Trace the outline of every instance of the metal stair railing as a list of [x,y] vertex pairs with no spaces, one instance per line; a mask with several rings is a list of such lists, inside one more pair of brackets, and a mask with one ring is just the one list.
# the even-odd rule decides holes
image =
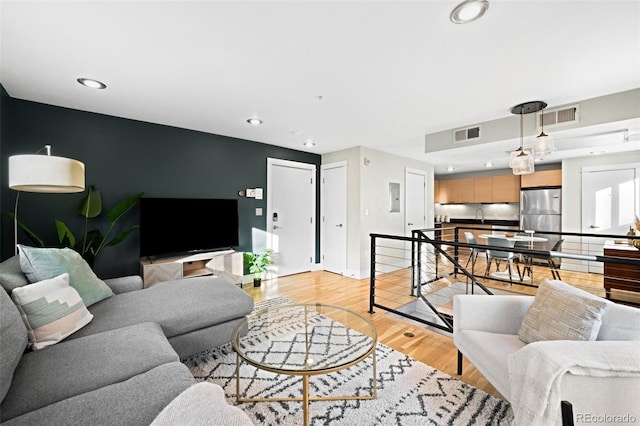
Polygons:
[[[460,257],[461,249],[468,250],[475,248],[499,250],[505,248],[479,244],[461,243],[458,238],[458,229],[476,229],[467,227],[461,228],[453,227],[450,236],[453,240],[443,238],[442,229],[434,229],[414,230],[411,237],[380,234],[371,234],[369,312],[374,314],[374,308],[382,309],[393,314],[443,331],[452,332],[454,317],[433,300],[439,290],[449,289],[451,294],[461,290],[459,286],[453,290],[459,275],[465,276],[465,293],[475,294],[477,290],[488,295],[495,294],[463,266]],[[637,266],[640,271],[640,260],[599,255],[589,251],[580,253],[572,246],[566,252],[537,250],[519,247],[512,247],[510,252],[537,257],[542,256],[579,261]],[[608,238],[613,236],[609,235],[566,233],[558,233],[559,236]],[[429,319],[403,309],[412,304],[424,309]],[[499,278],[489,276],[482,276],[483,280],[510,282]],[[516,284],[531,287],[537,287],[534,282],[528,283],[522,280]],[[640,298],[633,298],[639,302],[628,302],[639,307]],[[640,294],[636,289],[632,296]],[[421,306],[414,303],[420,300]]]
[[[442,246],[450,243],[446,241],[431,238],[428,234],[431,230],[414,230],[411,237],[377,234],[371,234],[371,245],[370,249],[371,259],[369,304],[369,312],[373,313],[375,308],[379,308],[395,314],[447,332],[453,332],[453,325],[452,316],[439,311],[437,306],[429,300],[429,296],[422,288],[452,275],[451,273],[443,273],[438,266],[439,258],[445,259],[452,264],[457,274],[461,274],[471,281],[471,293],[475,292],[476,287],[489,295],[493,293],[462,266],[455,257],[450,255]],[[407,296],[414,300],[421,300],[432,316],[437,318],[440,322],[433,321],[399,310],[397,306],[399,300],[407,302]],[[398,263],[398,259],[405,260],[410,271],[408,275],[402,273],[402,262]],[[464,243],[458,243],[460,247],[478,247],[474,245]],[[410,244],[410,248],[402,248],[398,244]],[[399,255],[403,250],[408,258]],[[398,269],[393,270],[394,264]],[[402,277],[407,278],[403,282]],[[392,285],[396,286],[390,289]]]

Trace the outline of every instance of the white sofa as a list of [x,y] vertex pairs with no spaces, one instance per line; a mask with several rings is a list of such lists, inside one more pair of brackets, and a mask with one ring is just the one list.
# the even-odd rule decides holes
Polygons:
[[[458,374],[462,373],[462,353],[513,406],[516,424],[561,424],[560,400],[572,403],[575,423],[606,424],[618,419],[621,424],[625,419],[610,416],[625,416],[640,422],[640,309],[607,302],[602,318],[602,323],[595,341],[548,340],[525,344],[517,334],[533,300],[534,296],[486,295],[459,295],[454,297],[454,342],[459,351]],[[540,417],[529,417],[522,405],[538,404]],[[541,389],[540,382],[544,383],[549,387]],[[537,382],[537,387],[531,384]]]

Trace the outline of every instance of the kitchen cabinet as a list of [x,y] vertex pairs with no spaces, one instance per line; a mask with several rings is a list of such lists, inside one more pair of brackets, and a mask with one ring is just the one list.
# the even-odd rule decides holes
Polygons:
[[493,189],[492,188],[493,197],[492,202],[519,202],[520,190],[520,176],[516,175],[501,175],[492,177]]
[[562,173],[561,169],[552,170],[540,171],[525,175],[521,175],[521,187],[525,188],[547,186],[562,186]]
[[456,203],[458,198],[458,180],[441,180],[439,184],[439,195],[438,199],[441,204],[452,203]]
[[493,201],[493,177],[489,176],[490,177],[485,177],[473,178],[473,186],[474,190],[473,195],[473,203],[484,203]]
[[440,203],[439,198],[439,185],[440,181],[438,180],[434,180],[434,203]]
[[465,179],[458,179],[457,186],[458,190],[457,191],[457,203],[474,203],[474,180],[470,178]]
[[502,176],[495,176],[472,178],[439,180],[435,181],[434,190],[434,199],[436,203],[444,204],[461,203],[490,203],[519,202],[520,181],[519,176],[513,175],[504,175]]

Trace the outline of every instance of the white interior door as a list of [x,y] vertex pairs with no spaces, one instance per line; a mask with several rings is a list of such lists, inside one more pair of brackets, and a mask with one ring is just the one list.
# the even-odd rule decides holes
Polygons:
[[327,271],[343,275],[347,264],[347,166],[346,162],[322,165],[322,240],[321,244],[323,269]]
[[267,178],[267,241],[268,247],[274,249],[274,272],[279,276],[287,275],[310,271],[314,263],[315,253],[315,165],[275,159],[268,159]]
[[425,201],[426,183],[426,172],[418,170],[406,169],[405,174],[405,235],[411,236],[411,231],[415,229],[424,229],[426,226],[426,205]]
[[[622,166],[616,169],[599,169],[591,170],[587,168],[583,169],[582,178],[582,232],[593,234],[615,234],[624,235],[633,223],[634,217],[638,212],[639,195],[638,178],[638,165],[629,165],[628,167]],[[582,242],[584,254],[597,255],[603,255],[604,238],[591,238],[585,237]],[[588,262],[588,272],[603,273],[603,264],[599,262]]]

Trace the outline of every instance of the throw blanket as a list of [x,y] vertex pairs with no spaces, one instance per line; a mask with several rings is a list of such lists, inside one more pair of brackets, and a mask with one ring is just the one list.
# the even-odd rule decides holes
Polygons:
[[189,387],[164,408],[150,426],[174,426],[178,425],[185,426],[215,426],[219,425],[232,426],[253,426],[253,422],[249,418],[242,410],[227,403],[223,389],[219,386],[209,382],[200,382]]
[[510,355],[508,361],[511,390],[511,402],[515,418],[513,425],[555,425],[560,421],[561,381],[564,374],[569,373],[576,375],[603,377],[637,377],[640,381],[640,341],[544,341],[531,343]]

